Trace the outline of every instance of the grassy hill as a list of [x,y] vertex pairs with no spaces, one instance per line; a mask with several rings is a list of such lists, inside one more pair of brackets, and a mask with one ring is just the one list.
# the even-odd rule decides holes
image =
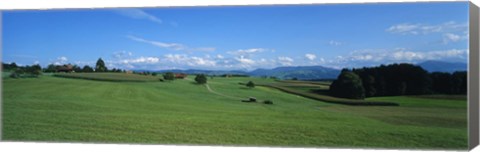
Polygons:
[[[2,101],[2,139],[9,141],[37,141],[127,143],[228,145],[267,146],[347,147],[408,148],[431,148],[467,149],[467,104],[465,99],[420,97],[391,97],[369,98],[368,101],[392,101],[402,105],[393,107],[360,107],[326,103],[273,89],[259,86],[251,89],[239,84],[251,80],[257,83],[274,83],[272,79],[248,78],[208,78],[209,91],[205,85],[196,85],[191,78],[169,82],[152,81],[147,83],[94,81],[81,79],[72,79],[50,76],[42,76],[38,78],[12,79],[3,79]],[[261,100],[272,100],[274,104],[270,105],[259,103],[245,103],[240,100],[251,96]]]
[[56,73],[52,75],[57,77],[72,78],[82,79],[95,80],[105,81],[124,82],[138,82],[155,81],[159,81],[161,77],[157,77],[149,75],[130,74],[124,73]]

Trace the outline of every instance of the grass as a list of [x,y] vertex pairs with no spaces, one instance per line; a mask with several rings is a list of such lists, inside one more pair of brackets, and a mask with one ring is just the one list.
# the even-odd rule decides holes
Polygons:
[[109,81],[118,82],[138,82],[155,81],[159,81],[160,77],[141,75],[137,74],[117,73],[57,73],[52,75],[57,77],[72,78],[83,79],[92,80]]
[[272,83],[259,83],[258,85],[272,88],[280,90],[287,93],[293,94],[312,99],[330,103],[342,104],[346,105],[365,106],[398,106],[398,103],[393,102],[377,101],[370,101],[350,99],[341,98],[329,96],[326,92],[328,91],[330,83],[326,82],[318,82],[296,81],[279,81]]
[[370,101],[396,101],[402,106],[392,107],[349,106],[322,102],[287,93],[267,87],[258,86],[251,89],[239,84],[251,80],[257,83],[274,83],[272,79],[248,78],[220,78],[208,79],[208,85],[218,93],[241,98],[252,96],[260,100],[272,100],[274,104],[270,105],[259,103],[244,103],[239,100],[222,96],[209,92],[204,85],[196,85],[191,79],[177,80],[170,82],[151,81],[146,83],[130,82],[112,82],[71,79],[49,76],[42,76],[38,78],[14,79],[3,79],[2,126],[2,139],[9,141],[38,141],[83,142],[162,144],[271,146],[306,147],[356,147],[446,149],[467,149],[466,100],[450,99],[436,99],[416,97],[387,97],[366,99]]

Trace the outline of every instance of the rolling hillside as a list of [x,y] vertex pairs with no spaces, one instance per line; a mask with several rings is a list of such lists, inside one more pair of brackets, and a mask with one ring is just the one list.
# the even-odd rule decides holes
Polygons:
[[[465,149],[467,145],[467,120],[465,99],[450,99],[422,97],[387,97],[366,99],[370,101],[391,101],[397,103],[401,106],[387,107],[361,107],[327,103],[283,92],[279,90],[260,86],[249,88],[238,83],[253,81],[258,84],[275,82],[271,79],[253,78],[225,78],[217,77],[208,80],[208,87],[195,84],[190,78],[166,82],[155,81],[151,82],[114,82],[64,78],[44,75],[38,78],[13,79],[3,78],[2,101],[2,139],[10,141],[76,142],[172,144],[232,145],[253,146],[359,147],[398,148],[432,148]],[[267,105],[260,102],[254,103],[244,103],[238,99],[256,97],[259,101],[272,100],[274,105]]]

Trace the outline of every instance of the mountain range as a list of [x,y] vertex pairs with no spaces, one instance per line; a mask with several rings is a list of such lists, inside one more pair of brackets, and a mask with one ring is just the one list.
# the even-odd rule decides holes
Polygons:
[[467,71],[467,63],[453,62],[436,61],[430,60],[431,61],[427,61],[417,64],[417,65],[421,66],[421,67],[429,72],[446,72],[451,73],[457,71]]
[[[200,70],[196,69],[182,70],[167,70],[153,71],[158,73],[171,72],[177,73],[196,74],[219,75],[229,74],[236,75],[245,75],[261,77],[264,76],[271,77],[275,77],[281,79],[291,79],[295,78],[301,80],[329,79],[336,79],[340,72],[340,70],[321,66],[286,66],[284,67],[279,67],[271,69],[258,69],[248,72],[249,71],[233,70],[232,71],[226,70]],[[416,64],[429,72],[444,72],[467,71],[467,63],[452,62],[436,61],[431,60]],[[148,71],[146,70],[135,70],[138,71]]]

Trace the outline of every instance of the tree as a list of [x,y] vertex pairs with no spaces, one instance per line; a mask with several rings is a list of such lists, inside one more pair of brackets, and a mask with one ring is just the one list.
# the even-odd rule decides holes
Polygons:
[[93,68],[87,65],[85,65],[82,70],[82,72],[94,72]]
[[49,64],[45,70],[45,72],[51,72],[52,73],[57,71],[55,70],[57,70],[55,65],[53,64]]
[[10,68],[13,69],[17,69],[18,67],[16,63],[14,62],[13,61],[10,65]]
[[251,81],[250,81],[245,85],[250,88],[254,88],[255,86],[255,84]]
[[358,99],[364,99],[365,97],[365,90],[363,87],[362,81],[358,75],[354,73],[347,70],[342,70],[341,74],[338,76],[337,80],[333,81],[333,82],[330,87],[330,93],[334,96],[343,98]]
[[204,74],[200,74],[195,77],[195,81],[200,84],[204,84],[207,83],[207,78]]
[[42,69],[40,65],[38,64],[34,64],[36,65],[31,66],[29,72],[31,74],[36,77],[39,77],[37,76],[41,75],[41,71]]
[[15,62],[9,63],[11,64],[3,63],[2,61],[2,70],[13,71],[17,69],[18,67]]
[[467,94],[467,72],[465,71],[457,71],[452,74],[452,77],[450,81],[452,81],[452,93],[455,94]]
[[73,71],[76,72],[82,72],[82,68],[76,65],[73,65]]
[[365,77],[362,77],[362,82],[365,89],[366,97],[371,97],[375,95],[377,91],[376,92],[375,83],[375,78],[373,76],[369,75]]
[[[366,93],[366,97],[377,96],[386,96],[405,95],[409,95],[430,94],[432,91],[432,80],[429,73],[425,70],[419,66],[405,63],[399,64],[382,65],[378,67],[373,67],[358,69],[352,69],[352,72],[356,73],[361,79]],[[344,69],[347,71],[349,69]]]
[[107,72],[108,70],[106,66],[105,65],[104,61],[100,58],[99,58],[96,63],[95,70],[95,72]]
[[152,72],[152,76],[157,76],[157,73],[156,72]]
[[175,76],[174,73],[170,72],[168,72],[163,75],[163,76],[165,80],[175,80]]
[[456,88],[454,86],[455,84],[451,81],[453,77],[452,76],[450,73],[438,72],[434,72],[430,74],[430,76],[433,82],[432,89],[435,93],[448,94],[452,93]]

